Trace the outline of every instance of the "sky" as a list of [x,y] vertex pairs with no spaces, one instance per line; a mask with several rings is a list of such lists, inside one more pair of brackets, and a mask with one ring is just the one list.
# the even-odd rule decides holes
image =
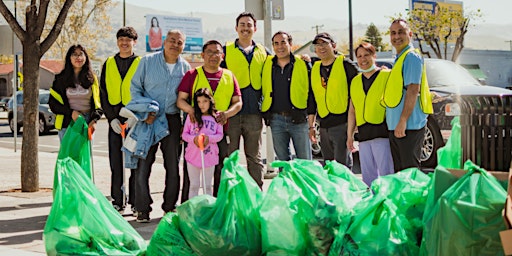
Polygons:
[[[228,14],[242,12],[245,8],[245,0],[134,0],[126,0],[126,3],[179,13],[189,16],[191,12],[203,12],[219,14]],[[354,24],[361,23],[388,24],[390,16],[395,16],[399,13],[405,13],[409,6],[409,0],[352,0],[352,19]],[[284,14],[286,23],[286,16],[299,16],[331,18],[341,20],[348,20],[348,0],[284,0]],[[500,24],[512,24],[512,15],[509,14],[512,7],[512,0],[463,0],[464,9],[475,10],[480,9],[483,14],[482,20],[475,21],[475,24],[481,23]],[[249,0],[252,1],[263,1],[261,0]]]

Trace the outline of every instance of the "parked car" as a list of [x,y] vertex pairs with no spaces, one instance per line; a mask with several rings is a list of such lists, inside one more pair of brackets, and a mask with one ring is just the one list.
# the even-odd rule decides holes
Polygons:
[[[435,167],[437,164],[437,149],[443,146],[451,133],[451,122],[454,117],[460,115],[460,100],[459,96],[472,95],[490,96],[503,95],[512,95],[512,91],[498,87],[483,85],[477,80],[465,69],[461,66],[451,61],[439,59],[425,59],[426,70],[430,91],[436,94],[433,102],[434,114],[429,115],[422,150],[421,158],[422,166],[429,167]],[[385,66],[392,68],[394,61],[393,59],[377,59],[377,66]]]
[[0,111],[8,111],[8,109],[7,104],[11,97],[2,97],[0,100]]
[[[47,133],[52,129],[54,129],[55,119],[55,114],[51,112],[48,104],[50,93],[48,90],[39,90],[39,134],[43,134]],[[17,131],[18,133],[23,125],[23,91],[19,91],[16,93],[17,107]],[[8,102],[8,119],[10,128],[13,133],[15,129],[14,126],[13,103],[12,97]]]

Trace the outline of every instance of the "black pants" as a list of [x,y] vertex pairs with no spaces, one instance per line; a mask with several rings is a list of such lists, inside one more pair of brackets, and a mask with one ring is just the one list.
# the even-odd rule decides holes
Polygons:
[[[113,200],[113,205],[117,205],[121,208],[125,208],[126,204],[123,194],[123,185],[124,180],[123,179],[124,165],[122,156],[123,152],[121,151],[122,143],[122,139],[121,135],[114,132],[110,126],[109,127],[108,139],[109,145],[108,147],[109,151],[109,157],[111,173],[111,196]],[[128,204],[134,205],[135,189],[135,169],[131,169],[129,180],[129,191]]]
[[389,136],[391,152],[393,160],[394,168],[395,172],[397,172],[412,167],[421,168],[420,156],[421,158],[421,149],[423,145],[424,136],[425,128],[422,128],[418,130],[405,130],[406,136],[402,138],[396,138],[394,135],[394,131],[389,131]]
[[[188,170],[186,161],[184,158],[183,163],[182,169],[183,171],[183,182],[181,198],[181,204],[182,204],[188,200],[189,198],[190,182],[188,174]],[[183,142],[183,151],[184,152],[186,148],[188,143],[187,142]],[[185,154],[183,153],[183,157]]]
[[214,174],[213,195],[215,197],[217,197],[217,195],[219,188],[221,177],[221,172],[224,165],[223,162],[226,157],[228,157],[228,146],[226,137],[226,133],[225,133],[222,140],[218,142],[219,152],[219,162],[215,167]]
[[172,115],[166,115],[169,128],[170,134],[162,139],[161,141],[150,148],[146,159],[139,159],[136,174],[136,187],[137,195],[135,198],[135,206],[139,212],[149,212],[153,209],[149,206],[153,203],[150,193],[149,182],[149,178],[151,173],[152,165],[155,161],[156,152],[159,145],[162,152],[166,174],[165,181],[165,187],[163,197],[164,201],[162,205],[163,212],[167,212],[175,209],[178,198],[180,187],[179,166],[179,159],[181,151],[179,147],[181,146],[180,141],[180,134],[182,125],[179,114]]

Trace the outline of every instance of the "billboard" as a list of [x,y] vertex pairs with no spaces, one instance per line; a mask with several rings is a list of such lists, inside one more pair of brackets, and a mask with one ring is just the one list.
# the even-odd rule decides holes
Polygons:
[[170,16],[146,14],[146,52],[152,52],[161,50],[167,33],[169,30],[178,29],[182,31],[186,36],[184,52],[189,53],[200,53],[202,50],[203,41],[202,24],[201,18]]

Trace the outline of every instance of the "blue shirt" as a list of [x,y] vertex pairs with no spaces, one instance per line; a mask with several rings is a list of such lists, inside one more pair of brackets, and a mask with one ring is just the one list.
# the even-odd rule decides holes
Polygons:
[[[421,84],[423,65],[423,58],[415,51],[410,51],[405,58],[402,70],[404,86],[401,102],[394,108],[386,107],[386,119],[388,130],[392,131],[396,128],[403,110],[406,93],[406,88],[411,84]],[[406,130],[417,130],[423,128],[426,124],[428,115],[421,111],[419,95],[413,110],[407,121]],[[409,45],[396,57],[395,62],[406,51],[412,47]]]
[[145,55],[140,61],[137,69],[131,81],[130,90],[132,101],[137,101],[146,98],[157,101],[160,107],[158,114],[175,114],[180,112],[176,105],[178,92],[177,90],[182,78],[187,71],[191,69],[190,64],[180,56],[179,56],[175,66],[171,74],[165,60],[163,51]]

